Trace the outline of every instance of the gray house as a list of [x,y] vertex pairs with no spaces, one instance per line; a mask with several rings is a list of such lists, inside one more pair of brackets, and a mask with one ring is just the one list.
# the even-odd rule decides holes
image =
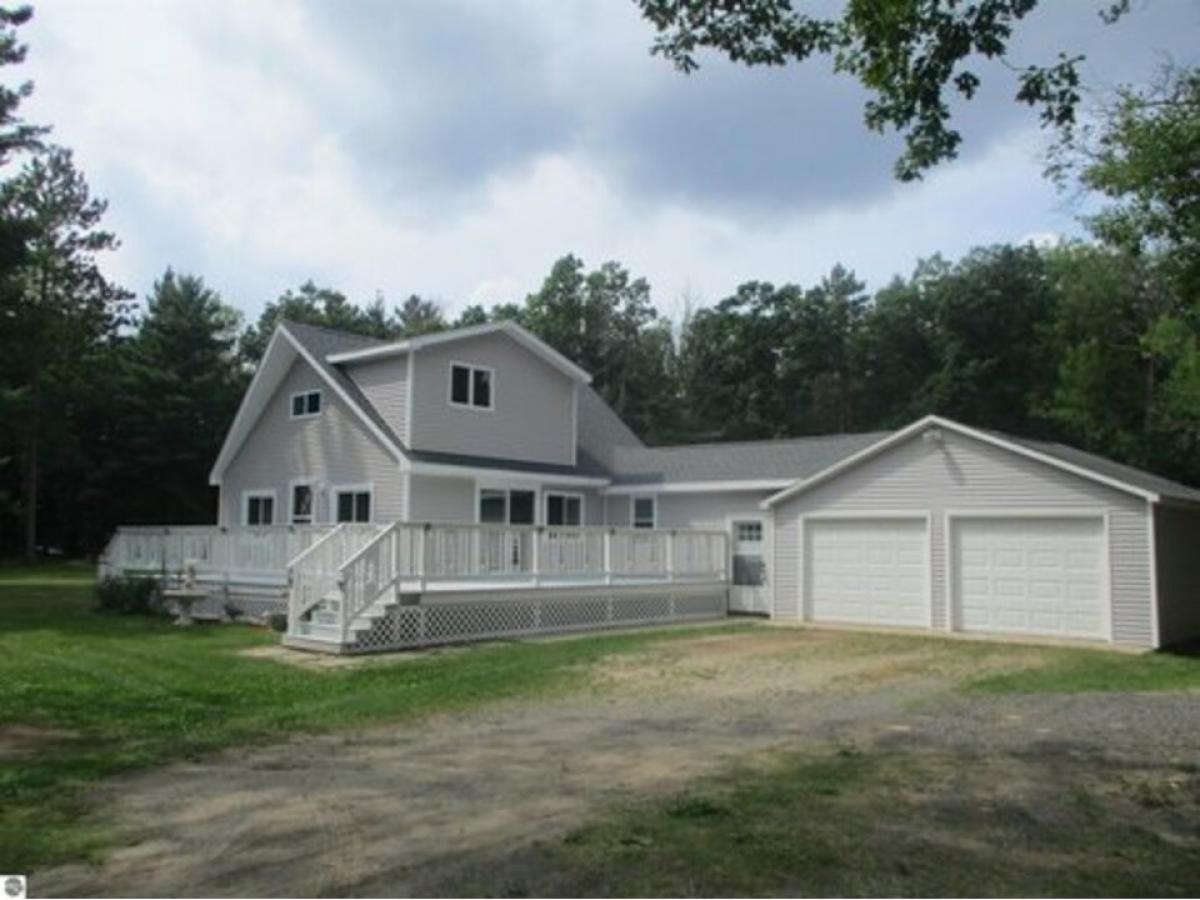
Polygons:
[[108,552],[110,568],[136,568],[132,559],[192,560],[247,596],[256,582],[268,603],[286,588],[293,644],[332,644],[344,652],[458,639],[744,612],[806,622],[1073,639],[1150,649],[1200,634],[1200,492],[1068,447],[1028,441],[929,416],[899,431],[752,442],[647,448],[597,395],[586,372],[515,323],[497,323],[388,343],[287,322],[276,329],[210,475],[220,492],[219,529],[164,542],[135,529],[122,529]]

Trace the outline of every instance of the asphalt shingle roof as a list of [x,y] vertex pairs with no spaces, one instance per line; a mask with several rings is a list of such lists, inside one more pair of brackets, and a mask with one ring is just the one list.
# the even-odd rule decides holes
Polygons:
[[652,484],[672,482],[734,481],[755,480],[795,480],[809,477],[886,437],[891,432],[866,432],[855,434],[842,434],[744,442],[728,442],[660,447],[621,447],[615,453],[612,467],[615,484]]

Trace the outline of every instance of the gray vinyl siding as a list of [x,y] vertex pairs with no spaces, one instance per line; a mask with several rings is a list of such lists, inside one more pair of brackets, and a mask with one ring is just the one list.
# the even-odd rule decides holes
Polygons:
[[942,445],[924,442],[921,434],[779,505],[775,511],[775,616],[782,618],[800,618],[800,516],[825,512],[896,512],[931,513],[933,624],[936,629],[947,628],[947,610],[945,514],[946,510],[1005,508],[1102,510],[1108,514],[1110,538],[1109,557],[1113,612],[1113,641],[1142,647],[1153,645],[1148,517],[1144,500],[1002,448],[944,429]]
[[366,398],[396,435],[406,436],[408,392],[408,357],[404,355],[354,365],[345,369],[347,375],[355,382]]
[[[330,489],[333,485],[371,483],[373,487],[373,517],[376,522],[387,522],[403,517],[403,480],[399,462],[368,432],[359,419],[308,365],[298,358],[280,384],[222,477],[220,504],[220,524],[230,526],[242,523],[242,497],[245,490],[274,490],[276,497],[275,523],[290,523],[290,481],[302,478],[314,480],[317,524],[331,522]],[[315,389],[322,391],[322,408],[319,416],[299,419],[290,418],[290,394]]]
[[[570,465],[575,464],[574,381],[504,334],[491,334],[421,349],[416,353],[412,401],[411,445],[414,449],[467,454],[492,458]],[[449,400],[450,363],[454,362],[479,365],[494,369],[493,407],[491,411],[450,406]]]
[[667,528],[727,531],[727,517],[741,515],[771,518],[759,508],[759,503],[769,496],[769,492],[720,492],[708,493],[662,494],[657,499],[657,525],[662,528]]
[[413,474],[411,478],[411,496],[410,519],[415,522],[472,523],[476,522],[476,498],[475,483],[472,478],[463,478],[432,476]]
[[1157,506],[1155,510],[1155,533],[1159,611],[1160,644],[1165,646],[1200,637],[1200,509]]

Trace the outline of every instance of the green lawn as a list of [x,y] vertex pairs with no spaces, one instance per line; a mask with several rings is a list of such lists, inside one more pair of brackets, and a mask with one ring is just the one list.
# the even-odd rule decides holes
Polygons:
[[241,655],[237,651],[278,642],[278,635],[246,624],[178,629],[164,619],[93,612],[91,570],[77,563],[54,566],[0,569],[0,732],[25,738],[24,752],[0,752],[0,872],[26,871],[57,861],[91,854],[104,846],[104,835],[79,823],[85,800],[81,788],[120,771],[294,732],[324,730],[398,720],[502,699],[561,691],[586,683],[586,665],[604,657],[692,634],[696,631],[651,631],[555,642],[515,644],[319,672]]
[[1099,770],[1067,760],[1034,761],[997,754],[972,759],[908,751],[868,752],[846,749],[776,755],[705,781],[671,798],[619,808],[559,841],[541,843],[487,873],[433,888],[434,894],[524,896],[1030,896],[1195,896],[1200,887],[1200,849],[1193,838],[1195,801],[1162,792],[1189,774],[1154,772],[1155,801],[1148,803],[1131,786],[1131,773],[1098,781]]

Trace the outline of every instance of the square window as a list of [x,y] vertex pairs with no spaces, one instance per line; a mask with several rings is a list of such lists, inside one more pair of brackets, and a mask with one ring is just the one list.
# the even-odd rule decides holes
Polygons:
[[246,509],[246,523],[250,526],[268,526],[274,524],[273,510],[274,498],[266,495],[247,496]]
[[291,418],[302,418],[319,415],[321,407],[321,392],[317,390],[292,394],[290,402]]
[[736,540],[740,543],[755,543],[763,541],[763,527],[761,522],[755,521],[747,521],[745,522],[737,522],[735,526],[735,532]]
[[494,374],[491,368],[454,363],[450,366],[450,394],[449,401],[450,405],[492,410],[494,397]]
[[546,525],[553,526],[577,527],[582,524],[582,499],[579,495],[570,494],[548,493],[546,497]]
[[348,490],[336,492],[336,519],[338,523],[369,523],[371,519],[371,496],[369,491],[361,491]]

